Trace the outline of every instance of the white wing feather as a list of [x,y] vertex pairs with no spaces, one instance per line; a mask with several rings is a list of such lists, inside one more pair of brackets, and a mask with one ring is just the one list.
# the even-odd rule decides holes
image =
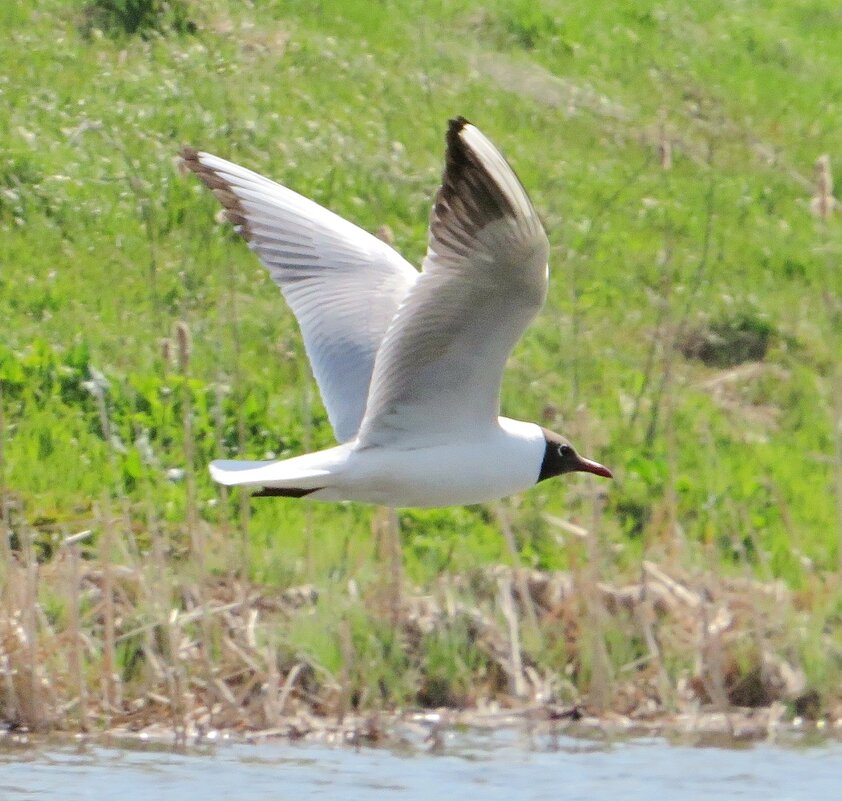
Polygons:
[[360,447],[390,444],[401,447],[442,442],[454,436],[463,439],[497,424],[502,376],[509,353],[546,300],[549,240],[523,187],[503,157],[481,132],[461,118],[450,122],[445,171],[432,213],[428,249],[422,272],[398,310],[378,352],[365,416],[359,431]]
[[418,276],[418,272],[387,244],[312,201],[256,173],[218,157],[186,148],[181,155],[187,165],[209,186],[225,208],[229,219],[235,224],[271,274],[297,318],[311,365],[337,439],[341,442],[354,439],[363,416],[376,355],[384,335],[401,301]]

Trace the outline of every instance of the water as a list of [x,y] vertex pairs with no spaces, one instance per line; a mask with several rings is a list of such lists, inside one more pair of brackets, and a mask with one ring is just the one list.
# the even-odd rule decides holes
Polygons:
[[571,738],[528,738],[513,731],[447,733],[438,754],[421,747],[355,749],[304,743],[225,744],[181,753],[161,747],[58,746],[0,747],[0,800],[5,801],[55,800],[80,801],[118,798],[122,801],[275,801],[335,798],[344,801],[374,801],[387,798],[444,801],[537,801],[541,799],[634,801],[716,799],[755,799],[765,801],[828,801],[842,797],[842,744],[831,742],[808,747],[786,748],[763,743],[735,748],[672,745],[661,739],[636,739],[607,743]]

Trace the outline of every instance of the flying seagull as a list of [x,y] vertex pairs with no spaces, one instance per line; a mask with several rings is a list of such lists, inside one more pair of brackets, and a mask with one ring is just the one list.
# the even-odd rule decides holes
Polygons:
[[553,476],[578,471],[611,478],[610,469],[579,455],[567,439],[536,424],[499,416],[501,380],[508,354],[544,304],[547,290],[549,243],[540,220],[521,183],[496,147],[473,125],[461,116],[449,122],[444,173],[432,209],[427,251],[420,273],[384,242],[310,200],[262,176],[216,156],[185,147],[183,161],[214,193],[232,222],[269,271],[296,316],[338,446],[280,461],[213,461],[209,469],[214,480],[222,484],[257,487],[256,495],[368,502],[393,507],[431,507],[480,503],[519,492]]

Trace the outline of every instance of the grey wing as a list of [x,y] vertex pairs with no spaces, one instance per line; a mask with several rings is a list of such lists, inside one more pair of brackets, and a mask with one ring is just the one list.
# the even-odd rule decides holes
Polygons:
[[501,380],[509,353],[546,300],[549,244],[542,225],[522,185],[503,157],[480,131],[461,117],[451,121],[447,137],[446,165],[432,213],[427,253],[421,274],[399,308],[377,356],[366,413],[358,435],[362,445],[445,441],[454,436],[469,437],[472,431],[497,425]]
[[269,271],[298,320],[307,353],[335,434],[340,443],[355,438],[364,413],[375,359],[383,337],[401,301],[420,274],[386,243],[297,193],[251,171],[213,155],[185,148],[181,154],[186,165],[211,189],[223,205],[228,216]]

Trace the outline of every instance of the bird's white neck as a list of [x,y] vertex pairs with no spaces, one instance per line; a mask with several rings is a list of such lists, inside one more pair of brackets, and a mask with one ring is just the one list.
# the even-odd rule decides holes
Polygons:
[[528,442],[540,443],[542,448],[544,441],[544,435],[540,426],[534,423],[522,421],[500,416],[498,419],[498,423],[503,432],[513,437]]

